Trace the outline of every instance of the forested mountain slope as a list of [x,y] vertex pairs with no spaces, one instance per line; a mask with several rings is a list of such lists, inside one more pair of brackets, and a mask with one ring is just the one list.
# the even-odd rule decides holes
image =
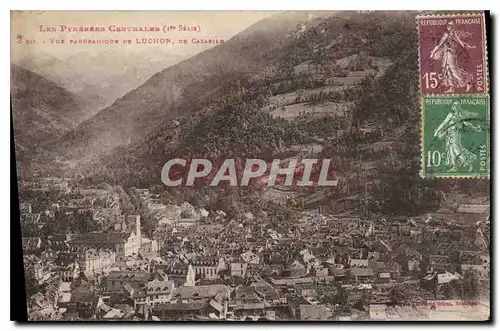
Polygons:
[[11,100],[16,150],[20,156],[28,152],[32,152],[38,148],[56,140],[75,127],[84,115],[82,101],[73,94],[49,80],[39,75],[15,65],[11,65]]

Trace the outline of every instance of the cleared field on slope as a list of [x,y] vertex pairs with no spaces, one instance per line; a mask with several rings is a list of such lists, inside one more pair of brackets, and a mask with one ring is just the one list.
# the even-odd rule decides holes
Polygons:
[[314,114],[314,116],[322,117],[327,115],[334,116],[342,116],[353,107],[353,102],[341,102],[337,103],[331,102],[326,102],[319,105],[309,105],[306,103],[300,103],[278,108],[269,113],[274,117],[280,117],[291,121],[302,114]]

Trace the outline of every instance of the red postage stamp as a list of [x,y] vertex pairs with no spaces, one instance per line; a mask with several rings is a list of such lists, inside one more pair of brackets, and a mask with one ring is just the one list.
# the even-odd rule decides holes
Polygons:
[[485,23],[483,14],[458,14],[456,15],[428,16],[418,16],[417,21],[419,37],[419,56],[421,93],[425,95],[436,94],[479,94],[487,93],[488,88],[487,83]]

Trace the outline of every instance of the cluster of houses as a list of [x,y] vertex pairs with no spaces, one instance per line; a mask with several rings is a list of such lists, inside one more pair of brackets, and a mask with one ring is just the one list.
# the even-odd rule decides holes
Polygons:
[[[224,212],[201,209],[186,203],[180,206],[162,205],[156,196],[147,190],[137,190],[136,194],[157,216],[158,226],[149,238],[142,232],[141,215],[112,215],[122,209],[113,191],[106,188],[89,189],[73,188],[67,195],[76,190],[87,198],[85,208],[108,211],[113,225],[105,230],[80,233],[56,234],[23,237],[24,258],[29,317],[34,320],[369,320],[428,319],[432,312],[426,301],[470,298],[471,290],[467,273],[472,273],[478,291],[489,288],[489,255],[484,232],[488,212],[485,208],[461,206],[452,214],[433,214],[421,218],[369,219],[321,214],[316,211],[304,212],[294,224],[275,223],[248,213],[237,219],[229,219]],[[70,198],[36,209],[27,201],[21,203],[22,215],[30,215],[76,204]],[[480,293],[471,293],[478,299]]]

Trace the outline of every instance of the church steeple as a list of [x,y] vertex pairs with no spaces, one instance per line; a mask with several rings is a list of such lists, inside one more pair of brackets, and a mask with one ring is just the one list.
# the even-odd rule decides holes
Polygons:
[[188,269],[187,275],[186,277],[186,281],[184,285],[185,286],[195,286],[195,272],[191,264],[189,264]]
[[80,274],[80,268],[78,262],[75,261],[74,263],[73,274],[73,280],[75,280],[79,278]]
[[141,224],[140,215],[136,215],[136,233],[138,246],[141,247],[141,228]]

